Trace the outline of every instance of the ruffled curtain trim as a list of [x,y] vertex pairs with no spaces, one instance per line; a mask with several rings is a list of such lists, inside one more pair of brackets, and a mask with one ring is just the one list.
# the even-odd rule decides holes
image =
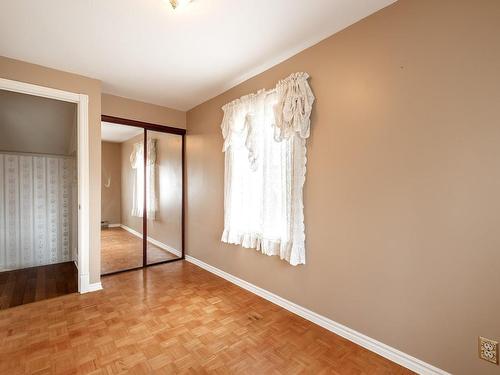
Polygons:
[[[266,95],[273,93],[277,93],[279,100],[274,108],[275,120],[275,141],[281,141],[284,139],[289,139],[292,135],[297,134],[302,138],[307,139],[310,135],[310,117],[315,99],[314,95],[308,83],[309,74],[304,72],[292,73],[289,77],[278,82],[275,89],[267,91],[264,88],[255,93],[250,94],[234,100],[221,107],[224,113],[223,120],[221,124],[222,133],[224,140],[223,153],[233,144],[235,137],[243,138],[245,146],[252,143],[247,140],[252,131],[252,117],[255,111],[255,105],[259,99]],[[242,127],[235,126],[235,115],[243,112],[245,120]],[[254,149],[248,148],[253,157],[249,157],[252,164],[254,157]]]
[[308,73],[301,72],[292,74],[287,78],[279,82],[276,88],[279,100],[274,109],[275,115],[275,132],[274,136],[276,141],[281,141],[284,139],[288,139],[295,134],[305,139],[309,137],[310,133],[310,117],[312,110],[313,103],[315,99],[307,80],[309,77]]
[[305,250],[304,246],[294,246],[293,241],[282,241],[278,239],[267,239],[256,233],[242,233],[228,230],[224,230],[220,241],[230,244],[240,245],[245,248],[255,249],[263,254],[270,256],[280,256],[280,259],[285,260],[295,266],[301,264],[305,264]]
[[261,90],[256,93],[247,95],[233,101],[227,104],[222,107],[224,114],[221,127],[224,140],[223,149],[224,153],[231,147],[245,146],[248,151],[248,157],[251,168],[255,171],[258,159],[257,150],[257,145],[255,125],[255,119],[258,115],[259,105],[268,93],[264,90]]

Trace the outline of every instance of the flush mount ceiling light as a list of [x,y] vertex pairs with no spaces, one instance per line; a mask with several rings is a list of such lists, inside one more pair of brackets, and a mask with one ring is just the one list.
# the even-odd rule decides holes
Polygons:
[[179,8],[184,6],[191,2],[193,0],[170,0],[171,6],[172,4],[173,9]]

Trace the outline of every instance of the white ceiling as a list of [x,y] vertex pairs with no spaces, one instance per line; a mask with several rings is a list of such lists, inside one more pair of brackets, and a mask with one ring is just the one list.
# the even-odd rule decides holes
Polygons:
[[6,56],[92,77],[102,80],[104,92],[162,105],[182,110],[186,110],[261,72],[338,31],[390,4],[396,0],[196,0],[187,6],[174,11],[166,0],[16,0],[0,2],[0,55]]
[[120,143],[124,142],[140,134],[144,134],[144,130],[141,128],[105,122],[101,122],[101,140],[109,142]]

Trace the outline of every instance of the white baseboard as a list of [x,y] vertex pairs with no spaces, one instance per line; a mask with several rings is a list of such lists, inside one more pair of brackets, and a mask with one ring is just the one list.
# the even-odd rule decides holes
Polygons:
[[102,283],[100,282],[96,283],[93,283],[88,285],[87,292],[93,292],[98,291],[103,289]]
[[182,255],[182,253],[178,250],[171,247],[167,245],[148,236],[148,242],[149,242],[158,247],[175,255],[179,257],[183,256]]
[[[147,239],[148,242],[158,247],[179,257],[183,256],[182,255],[181,251],[180,251],[165,244],[148,236]],[[129,227],[122,224],[119,225],[119,226],[133,235],[142,239],[143,237],[142,233],[140,233]]]
[[186,254],[186,260],[255,294],[267,300],[328,330],[357,344],[419,374],[428,375],[451,375],[445,371],[435,367],[418,359],[358,332],[332,320],[316,313],[281,297],[246,281],[232,275],[195,258]]
[[121,227],[121,224],[108,224],[108,228],[114,228]]
[[91,284],[89,281],[89,275],[87,274],[81,274],[78,279],[79,283],[78,288],[80,294],[81,294],[98,291],[103,289],[101,282]]

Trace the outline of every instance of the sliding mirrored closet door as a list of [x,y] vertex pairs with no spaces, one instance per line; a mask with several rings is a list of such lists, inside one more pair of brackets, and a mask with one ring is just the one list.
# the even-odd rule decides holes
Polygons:
[[183,152],[185,131],[161,126],[103,116],[102,127],[102,172],[101,273],[105,275],[183,259]]
[[107,274],[135,268],[143,267],[143,212],[144,206],[143,202],[144,182],[143,172],[144,138],[144,129],[125,125],[103,122],[101,127],[102,135],[101,159],[102,163],[101,168],[101,274]]
[[173,260],[180,259],[182,255],[182,147],[182,136],[147,129],[147,148],[148,152],[146,170],[146,190],[148,198],[146,202],[147,214],[147,265]]

